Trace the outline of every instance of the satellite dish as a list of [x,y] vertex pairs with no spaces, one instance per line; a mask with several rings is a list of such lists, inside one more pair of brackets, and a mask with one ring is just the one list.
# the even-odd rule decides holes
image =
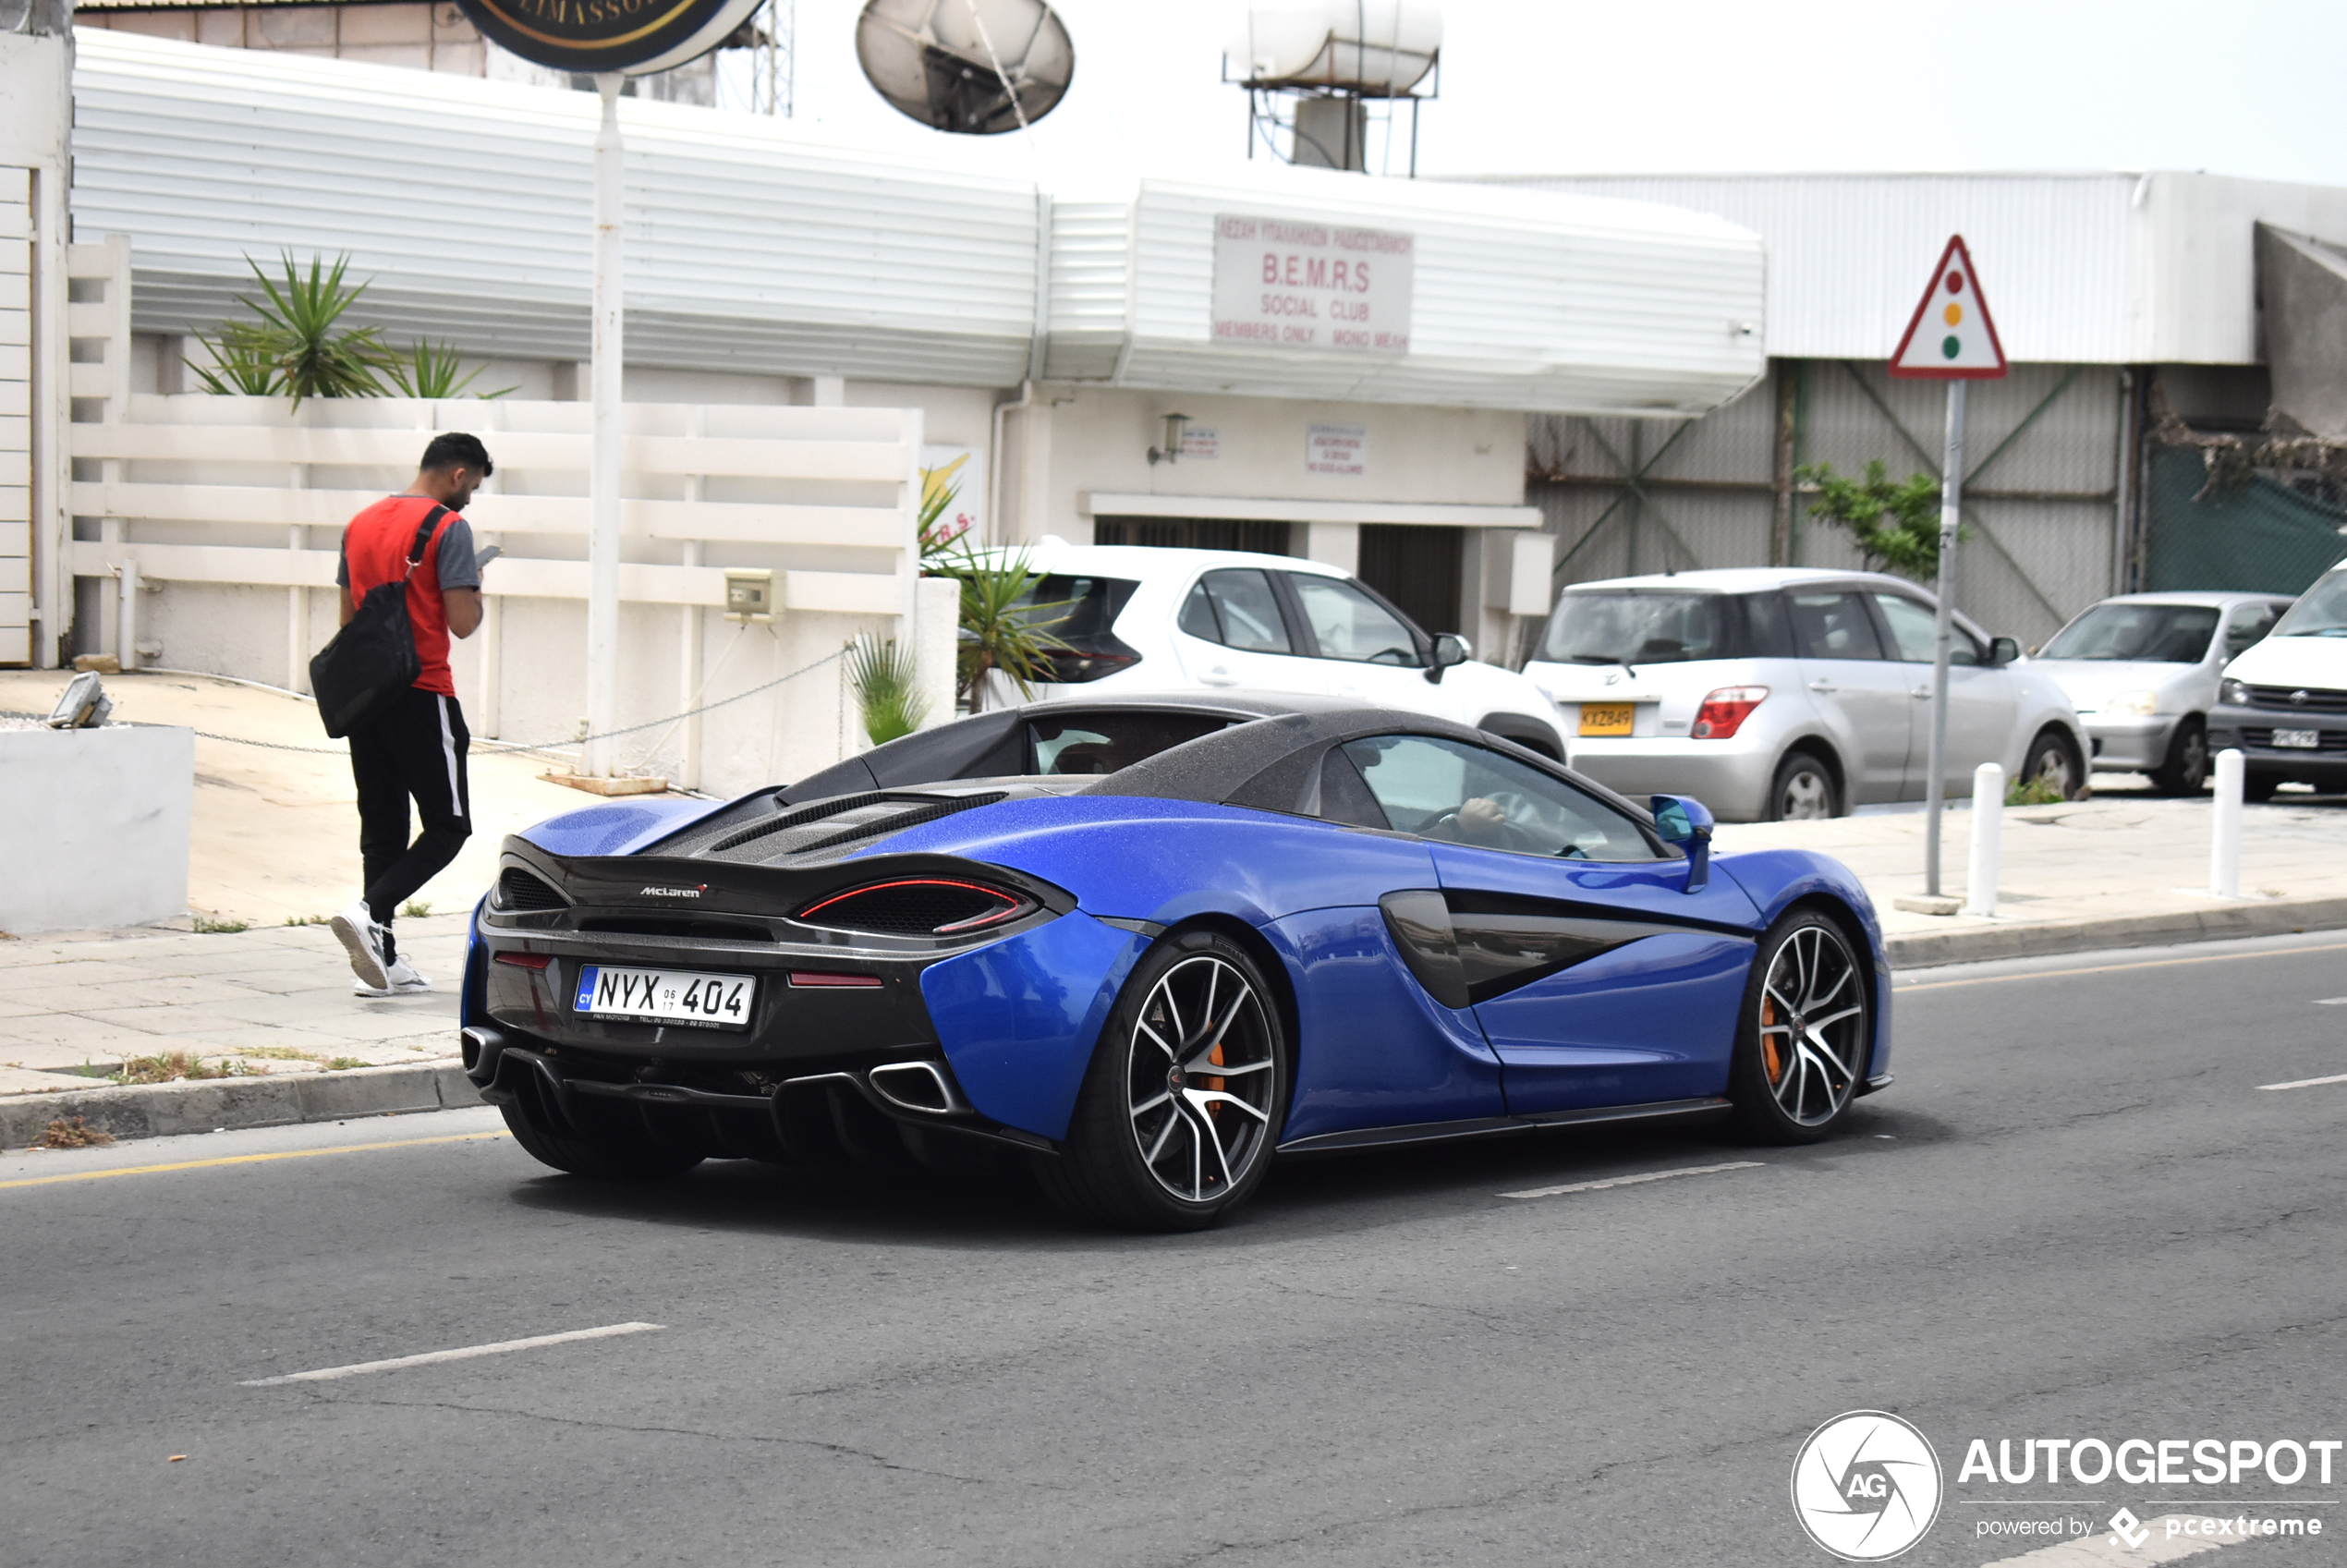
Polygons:
[[883,98],[906,115],[941,131],[985,136],[1010,131],[1040,119],[1064,98],[1073,75],[1074,50],[1066,27],[1046,0],[869,0],[857,23],[857,55],[866,77]]

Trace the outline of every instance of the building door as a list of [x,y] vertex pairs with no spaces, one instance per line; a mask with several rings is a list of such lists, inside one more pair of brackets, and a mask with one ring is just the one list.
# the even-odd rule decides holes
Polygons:
[[1358,577],[1392,602],[1422,629],[1430,634],[1461,631],[1462,568],[1462,529],[1447,527],[1367,524],[1359,529]]

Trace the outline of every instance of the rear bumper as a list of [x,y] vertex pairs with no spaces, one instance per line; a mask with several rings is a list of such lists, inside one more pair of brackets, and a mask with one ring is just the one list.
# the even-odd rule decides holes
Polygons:
[[1586,775],[1633,799],[1655,793],[1688,795],[1701,801],[1720,820],[1747,821],[1763,818],[1777,750],[1772,737],[1767,748],[1744,745],[1742,735],[1724,742],[1675,737],[1577,738],[1574,742],[1570,765]]
[[850,1054],[779,1081],[755,1070],[736,1070],[605,1055],[556,1045],[496,1025],[475,1025],[461,1031],[464,1069],[488,1101],[504,1105],[527,1100],[541,1120],[585,1139],[614,1128],[734,1158],[758,1158],[816,1164],[874,1151],[872,1145],[900,1141],[918,1156],[930,1137],[974,1138],[1031,1150],[1052,1151],[1052,1141],[975,1112],[941,1052],[875,1050]]

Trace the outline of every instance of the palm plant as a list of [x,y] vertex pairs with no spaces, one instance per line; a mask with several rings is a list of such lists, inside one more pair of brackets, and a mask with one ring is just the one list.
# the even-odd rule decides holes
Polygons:
[[1032,698],[1034,683],[1051,678],[1050,655],[1070,646],[1047,629],[1065,619],[1068,602],[1035,602],[1032,598],[1042,579],[1023,552],[1003,556],[981,556],[964,542],[955,560],[936,574],[958,578],[961,588],[956,684],[973,713],[983,709],[986,675],[998,670],[1015,685],[1023,698]]
[[[460,358],[451,346],[418,340],[404,359],[394,354],[385,363],[383,371],[398,395],[420,399],[444,399],[457,396],[481,373],[479,368],[459,377]],[[474,394],[483,399],[502,397],[516,389],[508,387],[491,392]]]
[[271,395],[281,390],[282,375],[273,355],[271,343],[263,331],[250,322],[230,322],[223,324],[215,339],[194,334],[208,351],[209,364],[184,358],[182,363],[196,375],[207,392],[215,395]]
[[953,476],[968,460],[967,454],[938,468],[922,468],[922,492],[918,517],[920,552],[924,561],[939,556],[961,540],[971,525],[967,517],[957,517],[953,526],[940,527],[946,510],[958,496],[961,486]]
[[930,702],[918,689],[916,662],[912,652],[894,639],[882,640],[860,634],[847,646],[847,681],[856,693],[865,731],[874,744],[882,744],[916,731],[928,714]]

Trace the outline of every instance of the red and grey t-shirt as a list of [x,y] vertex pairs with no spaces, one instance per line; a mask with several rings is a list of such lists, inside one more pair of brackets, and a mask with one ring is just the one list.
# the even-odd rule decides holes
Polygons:
[[[463,516],[451,512],[440,523],[408,579],[407,605],[421,669],[414,688],[454,697],[455,687],[448,662],[449,641],[444,591],[452,589],[478,589],[480,580],[470,528]],[[399,578],[407,570],[406,558],[426,513],[435,504],[429,497],[398,493],[377,502],[356,516],[346,528],[336,578],[356,602],[376,585]]]

